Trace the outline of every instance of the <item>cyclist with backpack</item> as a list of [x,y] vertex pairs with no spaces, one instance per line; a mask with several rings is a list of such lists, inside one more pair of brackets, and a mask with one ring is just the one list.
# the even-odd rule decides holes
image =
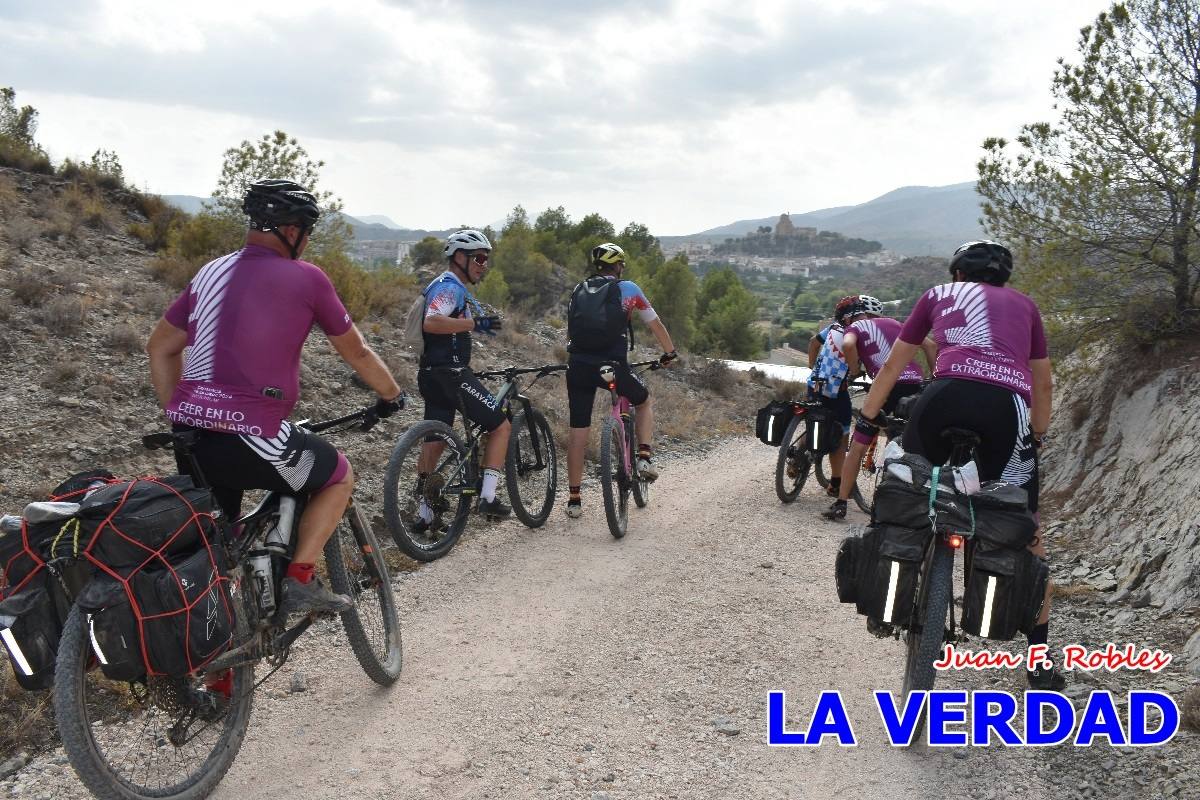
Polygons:
[[[320,214],[315,196],[290,180],[266,179],[251,184],[242,203],[250,224],[244,248],[205,264],[160,319],[147,344],[152,385],[175,430],[195,429],[198,437],[192,453],[212,485],[214,497],[230,520],[237,519],[245,489],[262,489],[310,495],[299,522],[295,553],[282,583],[281,614],[341,612],[354,605],[349,597],[328,591],[313,572],[315,562],[343,516],[353,490],[354,474],[346,458],[324,439],[292,426],[286,419],[298,400],[301,349],[314,323],[321,328],[338,353],[380,396],[375,410],[381,418],[398,411],[401,391],[384,362],[365,342],[323,270],[300,259]],[[180,459],[179,471],[190,474],[190,464]]]
[[[479,230],[463,229],[447,237],[443,253],[449,263],[447,269],[427,286],[420,298],[422,344],[418,375],[418,389],[425,402],[424,419],[440,421],[451,426],[459,408],[471,420],[482,425],[488,434],[483,461],[483,476],[478,507],[479,513],[494,519],[508,518],[512,509],[496,497],[504,465],[511,425],[499,407],[495,398],[470,369],[472,331],[492,336],[503,326],[500,317],[487,314],[468,288],[477,285],[488,272],[491,243]],[[432,471],[445,446],[441,441],[424,444],[419,481]],[[417,492],[420,497],[418,529],[426,530],[436,516],[426,503],[423,492]]]
[[[1030,298],[1006,285],[1013,271],[1013,257],[1007,247],[992,241],[965,242],[954,252],[949,265],[952,282],[933,287],[921,297],[903,327],[862,408],[863,421],[879,428],[882,406],[902,372],[928,334],[939,346],[934,378],[915,405],[906,426],[903,442],[906,451],[923,455],[935,464],[945,463],[950,454],[948,444],[940,435],[948,426],[974,431],[981,439],[977,452],[977,465],[981,480],[1002,480],[1026,489],[1030,511],[1037,512],[1039,488],[1037,452],[1050,422],[1053,376],[1039,307]],[[1029,685],[1036,689],[1062,689],[1066,680],[1052,667],[1028,671]],[[1051,588],[1048,584],[1042,614],[1028,638],[1031,645],[1047,643]],[[1046,551],[1039,535],[1029,549],[1044,559]]]
[[659,476],[652,464],[653,415],[649,389],[628,367],[627,352],[632,349],[631,319],[635,311],[653,334],[664,352],[659,361],[664,365],[677,358],[672,339],[643,292],[634,282],[620,279],[626,262],[622,247],[612,243],[603,243],[592,249],[591,257],[594,273],[574,288],[568,307],[568,368],[566,378],[569,406],[568,472],[569,494],[567,512],[569,517],[578,519],[582,515],[581,488],[585,452],[596,389],[605,386],[600,376],[600,366],[608,362],[615,366],[617,390],[635,406],[638,450],[635,468],[645,480],[653,481]]
[[[860,295],[856,306],[846,318],[842,349],[851,372],[857,371],[860,365],[867,374],[874,378],[888,357],[901,329],[901,322],[882,316],[882,303],[872,296]],[[851,490],[856,484],[864,455],[878,432],[872,427],[860,425],[855,428],[850,449],[842,468],[838,497],[821,516],[831,520],[841,520],[845,518]],[[919,392],[924,378],[921,368],[916,360],[911,360],[905,368],[883,406],[884,413],[892,414],[902,399]],[[936,360],[936,344],[927,338],[921,345],[931,366]]]

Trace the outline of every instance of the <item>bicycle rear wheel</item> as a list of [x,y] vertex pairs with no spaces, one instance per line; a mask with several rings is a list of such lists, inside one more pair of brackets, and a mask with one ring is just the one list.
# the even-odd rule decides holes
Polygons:
[[514,513],[522,523],[531,528],[538,528],[545,524],[553,507],[557,485],[556,449],[551,430],[545,418],[538,410],[530,408],[528,420],[523,410],[513,417],[505,464],[507,490]]
[[880,437],[877,435],[863,456],[855,485],[851,493],[854,500],[860,509],[867,514],[871,514],[873,509],[874,494],[880,478],[882,465],[882,450],[880,446]]
[[364,521],[356,505],[352,502],[348,507],[333,536],[326,544],[324,552],[332,591],[350,596],[356,605],[340,615],[352,650],[368,677],[380,685],[388,686],[395,682],[402,670],[402,635],[390,575],[374,533]]
[[609,529],[614,538],[623,538],[627,532],[628,512],[628,502],[630,491],[629,481],[625,473],[623,431],[616,418],[610,416],[605,419],[601,429],[600,452],[600,480],[606,517]]
[[945,636],[945,626],[951,602],[954,550],[935,537],[931,545],[932,552],[925,564],[925,571],[922,576],[917,613],[920,624],[911,624],[906,634],[906,659],[903,689],[905,696],[916,690],[932,690],[938,672],[932,666],[942,653]]
[[797,498],[807,479],[811,464],[810,457],[803,434],[797,435],[797,431],[801,430],[802,422],[801,417],[794,417],[785,430],[779,449],[775,478],[776,494],[783,503],[792,503]]
[[209,795],[230,768],[240,749],[248,726],[254,680],[252,663],[232,668],[230,680],[219,687],[213,675],[174,679],[158,678],[133,683],[108,680],[97,667],[90,639],[88,615],[75,605],[68,615],[58,648],[53,695],[56,723],[68,758],[83,785],[101,800],[142,800],[166,797],[183,800],[199,800]]
[[[440,422],[427,420],[410,427],[395,445],[389,459],[384,485],[384,516],[391,536],[402,551],[415,560],[428,562],[444,556],[453,547],[465,527],[470,511],[471,498],[475,492],[466,447],[451,427]],[[426,475],[419,469],[423,446],[426,442],[442,445],[442,451]]]

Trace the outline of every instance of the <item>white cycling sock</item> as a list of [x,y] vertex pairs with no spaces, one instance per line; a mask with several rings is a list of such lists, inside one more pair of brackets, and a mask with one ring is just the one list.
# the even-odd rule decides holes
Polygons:
[[433,521],[434,517],[432,510],[428,504],[426,499],[422,497],[419,502],[418,513],[423,522],[430,523]]
[[484,472],[481,490],[481,498],[489,503],[494,501],[498,484],[501,474],[497,469],[486,468]]

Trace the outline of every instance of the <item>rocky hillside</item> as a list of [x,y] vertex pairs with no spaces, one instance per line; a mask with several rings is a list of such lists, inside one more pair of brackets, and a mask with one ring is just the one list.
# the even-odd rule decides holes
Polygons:
[[[1158,609],[1160,618],[1196,629],[1200,621],[1200,438],[1194,428],[1200,412],[1200,349],[1192,346],[1151,352],[1119,353],[1111,350],[1076,354],[1061,365],[1056,394],[1056,412],[1045,453],[1045,490],[1058,518],[1056,536],[1073,555],[1072,567],[1059,577],[1060,582],[1090,587],[1108,594],[1111,605]],[[1190,639],[1185,649],[1196,673],[1200,675],[1200,629]]]

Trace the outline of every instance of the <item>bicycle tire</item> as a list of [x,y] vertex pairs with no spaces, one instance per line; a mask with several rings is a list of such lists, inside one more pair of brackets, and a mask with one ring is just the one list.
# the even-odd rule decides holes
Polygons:
[[942,652],[945,635],[945,626],[951,602],[954,550],[935,538],[932,544],[933,551],[926,565],[926,570],[923,576],[917,612],[921,625],[910,625],[906,634],[906,658],[903,691],[906,698],[911,691],[922,690],[928,691],[933,688],[937,673],[933,665]]
[[[875,490],[879,483],[882,454],[878,435],[873,444],[864,454],[855,485],[851,491],[851,495],[860,510],[869,515],[872,513]],[[874,467],[868,470],[867,466]]]
[[613,538],[622,539],[627,533],[629,486],[624,474],[622,433],[616,420],[610,416],[605,419],[601,429],[600,454],[600,480],[607,523]]
[[[788,504],[794,502],[800,493],[807,479],[811,464],[809,451],[802,447],[797,449],[793,455],[791,451],[792,438],[802,423],[801,417],[794,417],[785,430],[779,449],[775,478],[775,487],[777,495],[781,502]],[[788,476],[789,461],[794,462],[795,477]]]
[[[505,464],[506,486],[513,512],[522,523],[530,528],[538,528],[545,524],[553,508],[557,489],[557,457],[554,439],[547,421],[540,411],[531,408],[529,417],[536,432],[543,467],[539,470],[535,468],[539,454],[533,450],[533,439],[530,433],[530,423],[526,420],[524,410],[513,417]],[[535,476],[533,481],[524,480],[529,473]],[[540,480],[535,478],[539,475],[545,476]]]
[[[148,782],[152,766],[179,764],[182,748],[173,746],[152,723],[157,716],[164,725],[171,719],[169,711],[149,700],[154,696],[147,691],[140,712],[145,719],[122,724],[113,718],[116,714],[139,714],[131,684],[108,681],[94,665],[86,614],[76,605],[69,612],[58,647],[53,695],[56,724],[69,762],[85,787],[101,800],[147,800],[151,798],[170,798],[174,800],[200,800],[210,794],[231,767],[243,743],[248,725],[254,684],[252,663],[233,667],[231,699],[219,730],[214,729],[214,743],[195,771],[170,784],[152,786],[134,783],[144,771]],[[127,776],[106,756],[111,749],[142,761],[132,776]],[[94,689],[98,703],[104,699],[106,714],[93,714],[88,701],[89,688]],[[109,734],[122,738],[119,747],[106,748],[97,741],[98,736],[107,739]],[[207,724],[196,733],[197,738],[210,728]],[[175,758],[159,751],[173,749]],[[148,758],[151,764],[143,770]]]
[[[636,507],[644,508],[649,504],[651,482],[643,480],[639,474],[631,483],[632,494]],[[634,450],[636,428],[635,423],[636,418],[635,409],[631,408],[629,417],[625,421],[626,440],[629,444],[632,454]],[[631,461],[634,461],[636,475],[636,455],[631,455]]]
[[391,686],[400,675],[403,661],[401,628],[390,575],[375,534],[365,522],[356,505],[351,503],[325,547],[324,552],[332,591],[350,596],[356,605],[340,615],[351,648],[364,671],[371,680],[382,686]]
[[[389,458],[384,485],[384,516],[390,534],[402,552],[417,561],[429,562],[444,556],[454,546],[464,529],[470,512],[471,494],[462,491],[455,500],[454,495],[443,492],[447,476],[461,484],[470,478],[466,447],[453,429],[442,422],[426,420],[410,427],[396,443]],[[427,503],[430,497],[439,508],[435,517],[436,530],[421,530],[415,516],[418,500],[415,491],[418,482],[417,459],[427,438],[436,438],[447,446],[434,473],[444,483],[426,495]],[[444,519],[446,514],[451,514],[448,524]],[[444,500],[445,508],[440,507]]]

